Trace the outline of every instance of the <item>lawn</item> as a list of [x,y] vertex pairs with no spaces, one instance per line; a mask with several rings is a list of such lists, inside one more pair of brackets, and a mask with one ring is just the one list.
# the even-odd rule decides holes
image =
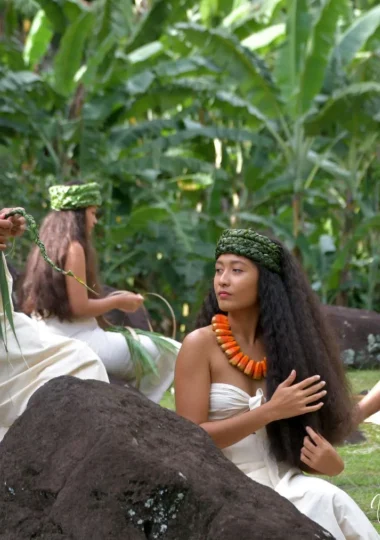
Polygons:
[[[361,443],[353,445],[346,445],[338,450],[345,462],[345,469],[343,473],[337,477],[330,480],[335,484],[347,492],[357,503],[374,525],[380,534],[380,524],[378,518],[378,512],[380,518],[380,426],[371,424],[362,424],[359,429],[365,436],[367,440]],[[353,370],[348,373],[352,386],[353,392],[357,394],[364,390],[368,390],[374,386],[380,378],[380,371],[376,370]],[[371,510],[371,503],[376,496],[379,495],[374,502],[374,508]]]
[[[380,514],[380,426],[369,424],[361,424],[360,430],[366,438],[364,442],[339,448],[339,452],[345,462],[345,469],[343,473],[330,481],[344,490],[351,496],[365,513],[380,534],[380,524],[378,518]],[[368,390],[373,387],[380,378],[380,370],[352,370],[347,373],[354,393],[358,394],[364,390]],[[162,406],[174,410],[174,397],[172,392],[168,391],[161,402]],[[372,510],[371,503],[378,494],[374,502]]]

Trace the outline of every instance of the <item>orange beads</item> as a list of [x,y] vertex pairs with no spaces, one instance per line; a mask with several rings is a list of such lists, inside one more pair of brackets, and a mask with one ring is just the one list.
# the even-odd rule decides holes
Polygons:
[[229,360],[229,363],[233,366],[237,368],[252,379],[260,380],[267,375],[267,362],[265,357],[262,361],[255,361],[241,351],[240,347],[234,337],[227,316],[220,314],[216,314],[212,320],[212,329],[216,335],[217,341],[223,351]]

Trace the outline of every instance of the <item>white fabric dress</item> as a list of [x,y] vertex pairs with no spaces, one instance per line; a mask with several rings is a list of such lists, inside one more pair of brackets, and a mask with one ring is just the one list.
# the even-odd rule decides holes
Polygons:
[[[317,477],[304,475],[300,469],[279,464],[271,457],[265,427],[234,444],[222,450],[225,456],[230,460],[243,472],[252,479],[271,488],[294,504],[298,510],[323,527],[328,531],[338,540],[378,540],[380,537],[365,515],[353,500],[343,491],[327,481]],[[259,407],[262,403],[264,398],[261,390],[257,391],[256,395],[252,397],[244,391],[232,385],[220,383],[211,384],[209,416],[210,421],[222,420]]]
[[[124,337],[120,334],[112,332],[107,332],[100,328],[95,318],[79,319],[73,322],[60,321],[56,316],[44,319],[39,318],[35,319],[42,328],[46,328],[58,335],[70,337],[84,341],[100,357],[106,368],[108,374],[120,378],[133,385],[135,381],[133,365],[127,343]],[[175,354],[167,351],[161,353],[149,337],[139,335],[140,342],[152,357],[157,367],[158,375],[150,374],[143,377],[140,383],[139,390],[151,400],[158,403],[167,389],[172,385],[174,378],[174,366],[181,344],[166,337],[178,350]]]
[[[3,329],[5,323],[7,350],[5,348],[4,343],[0,341],[0,441],[15,420],[23,413],[32,394],[46,382],[58,376],[67,375],[75,376],[82,379],[93,379],[108,382],[108,377],[104,366],[99,358],[85,343],[53,334],[22,313],[13,312],[14,325],[20,348],[15,339],[8,321],[4,315],[4,308],[0,295],[0,322]],[[7,279],[9,291],[12,291],[12,279],[7,269]]]

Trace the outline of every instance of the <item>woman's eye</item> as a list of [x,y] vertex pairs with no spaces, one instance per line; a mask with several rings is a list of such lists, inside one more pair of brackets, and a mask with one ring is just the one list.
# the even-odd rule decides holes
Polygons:
[[216,268],[215,271],[216,274],[218,274],[222,271],[221,270],[220,268]]
[[240,273],[243,271],[240,269],[233,269],[233,272],[236,273]]

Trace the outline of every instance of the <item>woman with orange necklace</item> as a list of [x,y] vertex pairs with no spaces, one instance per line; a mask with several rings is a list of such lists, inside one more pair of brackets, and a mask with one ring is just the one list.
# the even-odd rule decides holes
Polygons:
[[304,475],[303,472],[333,476],[341,472],[345,466],[332,445],[342,442],[351,429],[352,407],[348,388],[338,349],[325,324],[319,304],[295,259],[281,244],[251,230],[225,230],[217,245],[214,285],[205,301],[198,318],[197,329],[186,337],[177,360],[175,382],[177,412],[206,430],[223,453],[243,472],[255,481],[270,487],[288,499],[303,513],[326,529],[338,540],[375,540],[379,536],[362,511],[346,493],[323,479]]

